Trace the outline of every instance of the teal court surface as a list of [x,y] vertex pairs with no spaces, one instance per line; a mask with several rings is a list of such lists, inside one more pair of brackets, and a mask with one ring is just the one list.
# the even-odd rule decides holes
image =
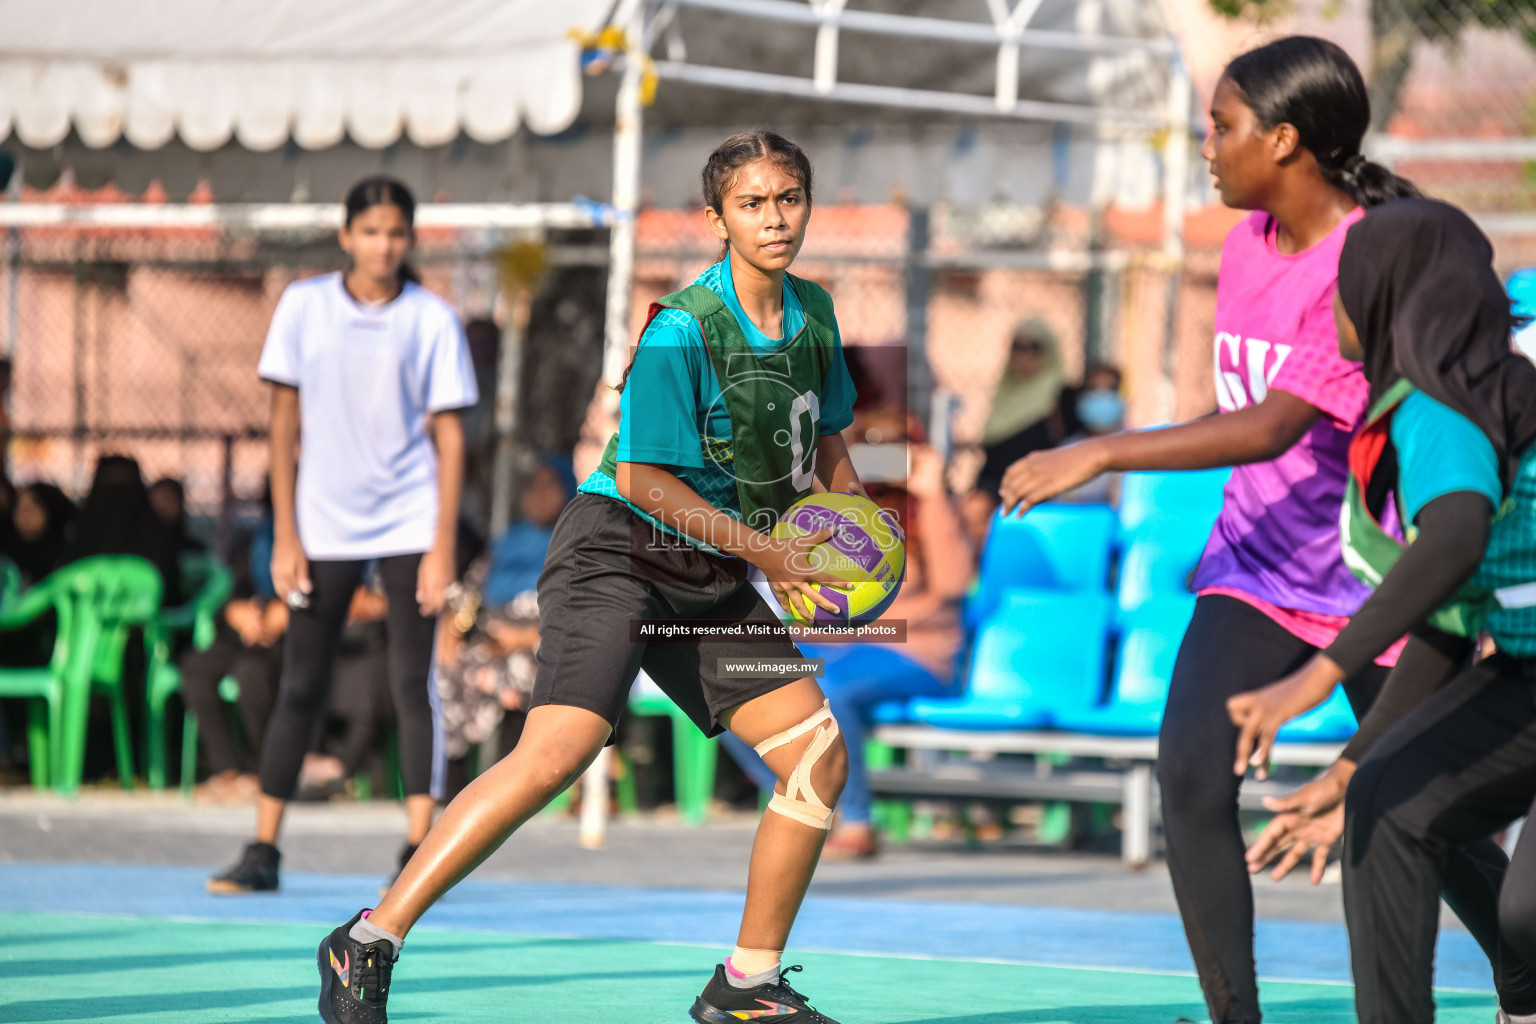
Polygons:
[[[179,866],[0,862],[0,1022],[96,1021],[135,1024],[316,1020],[314,950],[323,934],[377,895],[378,876],[290,872],[281,893],[218,899],[202,893],[203,870]],[[1167,913],[869,898],[819,897],[812,891],[787,959],[806,967],[793,981],[845,1024],[1096,1024],[1206,1019],[1177,920]],[[411,935],[395,974],[390,1009],[394,1021],[603,1022],[686,1024],[688,1006],[733,938],[742,895],[731,892],[471,879],[444,899]],[[1344,930],[1335,922],[1269,920],[1258,925],[1259,968],[1265,981],[1266,1020],[1282,1024],[1354,1022]],[[1443,931],[1438,965],[1440,1021],[1489,1023],[1496,1012],[1485,963],[1469,935]]]

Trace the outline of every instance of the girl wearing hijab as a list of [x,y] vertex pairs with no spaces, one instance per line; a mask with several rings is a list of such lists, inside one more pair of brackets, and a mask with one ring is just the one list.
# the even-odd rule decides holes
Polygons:
[[[62,564],[77,511],[73,502],[54,484],[37,482],[19,488],[13,503],[11,530],[5,531],[3,553],[16,564],[23,588],[41,581]],[[26,626],[0,634],[0,665],[42,665],[48,662],[54,647],[57,624],[51,612]]]
[[[1441,891],[1493,961],[1502,1022],[1536,1024],[1536,907],[1536,839],[1522,839],[1511,862],[1489,837],[1536,809],[1536,712],[1531,689],[1536,680],[1536,366],[1512,348],[1510,306],[1491,264],[1492,247],[1468,217],[1442,202],[1407,200],[1385,205],[1351,229],[1342,253],[1336,309],[1342,354],[1363,361],[1373,400],[1365,426],[1351,446],[1349,490],[1340,526],[1347,562],[1375,592],[1331,645],[1281,682],[1231,701],[1232,720],[1242,726],[1238,770],[1266,762],[1275,730],[1289,718],[1321,702],[1337,683],[1409,629],[1413,638],[1341,760],[1304,790],[1271,806],[1282,813],[1249,855],[1254,870],[1287,847],[1278,876],[1313,848],[1315,880],[1334,837],[1345,834],[1344,880],[1359,1020],[1364,1024],[1432,1022],[1432,965]],[[1472,642],[1485,629],[1499,652],[1471,665]],[[1395,518],[1405,526],[1406,544],[1383,526]]]
[[32,483],[21,488],[17,495],[13,513],[14,535],[7,553],[20,569],[23,585],[35,584],[61,565],[70,529],[77,514],[74,504],[57,486],[50,483]]
[[96,555],[138,555],[150,561],[162,575],[162,607],[172,607],[181,604],[179,554],[176,537],[163,525],[153,509],[139,463],[131,457],[120,455],[104,455],[98,461],[91,486],[76,521],[74,540],[66,552],[64,562],[68,563]]
[[[1216,400],[1222,415],[1159,430],[1113,434],[1030,455],[1008,469],[1002,488],[1005,510],[1027,509],[1110,471],[1197,469],[1234,466],[1221,511],[1192,583],[1199,597],[1176,661],[1160,733],[1159,771],[1170,873],[1211,1019],[1216,1024],[1258,1024],[1261,1018],[1253,955],[1253,903],[1230,755],[1238,735],[1226,709],[1227,698],[1286,676],[1332,641],[1369,594],[1340,556],[1336,517],[1345,489],[1348,445],[1366,405],[1368,386],[1358,367],[1339,357],[1331,306],[1343,237],[1368,207],[1415,192],[1412,185],[1365,159],[1359,150],[1371,116],[1361,72],[1339,47],[1322,39],[1289,36],[1237,57],[1228,65],[1213,94],[1211,131],[1202,148],[1225,205],[1253,211],[1226,237],[1218,280],[1214,346]],[[1345,686],[1358,716],[1384,682],[1386,667],[1367,663]]]
[[1054,332],[1045,321],[1037,317],[1026,320],[1017,327],[1011,341],[1008,358],[996,388],[981,439],[985,458],[967,509],[973,533],[984,538],[987,523],[997,506],[1003,478],[1008,466],[1032,452],[1055,446],[1076,429],[1076,422],[1069,422],[1061,405],[1066,377]]

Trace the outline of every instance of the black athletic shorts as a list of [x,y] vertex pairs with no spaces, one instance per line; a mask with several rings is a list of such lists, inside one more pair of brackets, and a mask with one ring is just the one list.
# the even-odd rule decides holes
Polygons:
[[538,586],[540,624],[536,679],[530,707],[551,704],[579,707],[599,714],[616,727],[641,667],[707,736],[724,732],[719,715],[794,679],[722,677],[716,664],[720,658],[797,658],[800,652],[782,631],[770,638],[646,641],[633,638],[631,622],[704,619],[780,626],[780,618],[746,577],[748,566],[743,559],[709,555],[683,539],[659,531],[617,499],[582,492],[567,505],[557,521]]

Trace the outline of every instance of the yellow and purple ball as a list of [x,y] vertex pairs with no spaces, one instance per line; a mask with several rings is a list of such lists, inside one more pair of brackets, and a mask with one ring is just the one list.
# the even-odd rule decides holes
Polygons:
[[858,495],[830,492],[809,495],[792,505],[772,530],[774,538],[787,539],[832,527],[835,534],[809,552],[813,566],[848,582],[844,584],[812,584],[841,609],[836,614],[813,604],[813,617],[808,620],[797,606],[801,600],[791,601],[791,614],[799,621],[815,625],[869,623],[879,618],[895,599],[904,576],[905,546],[900,536],[875,502]]

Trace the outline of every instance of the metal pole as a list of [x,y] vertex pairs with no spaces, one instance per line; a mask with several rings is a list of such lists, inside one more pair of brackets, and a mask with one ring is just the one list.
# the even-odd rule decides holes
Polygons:
[[635,218],[641,182],[642,107],[641,94],[643,63],[646,52],[646,6],[643,1],[631,4],[624,27],[627,45],[625,63],[616,104],[612,202],[614,219],[610,232],[610,259],[605,328],[604,378],[609,385],[618,384],[627,363],[630,338],[629,316],[633,279],[636,232]]
[[[6,300],[4,341],[0,345],[0,358],[4,364],[4,390],[0,397],[0,417],[4,424],[4,433],[0,440],[0,473],[9,477],[9,445],[11,434],[15,350],[19,327],[20,269],[21,246],[19,229],[13,225],[6,232],[5,252],[6,274]],[[9,203],[20,203],[23,174],[21,159],[16,159],[6,189],[6,198]]]
[[[0,350],[0,355],[7,360],[13,360],[19,324],[20,236],[18,227],[12,225],[6,232],[6,249],[7,299],[5,315],[6,328],[3,346]],[[18,159],[6,191],[6,200],[11,203],[19,203],[21,198],[22,168]]]
[[1130,868],[1141,868],[1148,864],[1151,854],[1153,793],[1152,788],[1152,764],[1138,761],[1123,776],[1122,843],[1122,861]]
[[223,454],[220,485],[221,495],[217,531],[216,549],[221,560],[228,562],[232,554],[233,538],[233,508],[234,504],[233,481],[233,472],[235,437],[231,434],[225,434],[222,438]]
[[1181,58],[1176,55],[1170,60],[1169,119],[1164,151],[1164,247],[1166,286],[1163,363],[1164,381],[1160,419],[1171,420],[1176,410],[1175,376],[1178,344],[1178,313],[1184,258],[1184,215],[1189,171],[1191,80]]
[[496,448],[493,470],[489,533],[490,538],[500,537],[511,520],[514,475],[516,468],[516,440],[514,435],[518,413],[517,400],[522,369],[525,328],[522,317],[523,295],[521,286],[503,276],[503,287],[507,289],[507,319],[502,331],[498,364],[495,414]]
[[579,839],[581,846],[587,849],[598,849],[604,845],[608,804],[608,778],[612,753],[612,747],[603,747],[583,774],[581,781],[581,799],[579,815]]
[[[1108,274],[1102,266],[1094,265],[1086,273],[1082,282],[1084,309],[1084,366],[1108,361],[1109,340],[1111,336],[1110,307],[1115,292],[1108,286]],[[1090,210],[1088,249],[1091,255],[1104,250],[1105,225],[1105,203],[1095,198]]]
[[1182,261],[1184,254],[1184,215],[1189,163],[1190,129],[1191,81],[1181,59],[1176,56],[1170,60],[1170,82],[1167,136],[1164,145],[1164,253],[1172,261]]
[[929,403],[932,390],[931,371],[927,356],[928,308],[931,289],[931,273],[926,260],[930,237],[930,215],[928,207],[911,207],[908,212],[906,287],[906,318],[908,411],[921,418],[930,414]]

